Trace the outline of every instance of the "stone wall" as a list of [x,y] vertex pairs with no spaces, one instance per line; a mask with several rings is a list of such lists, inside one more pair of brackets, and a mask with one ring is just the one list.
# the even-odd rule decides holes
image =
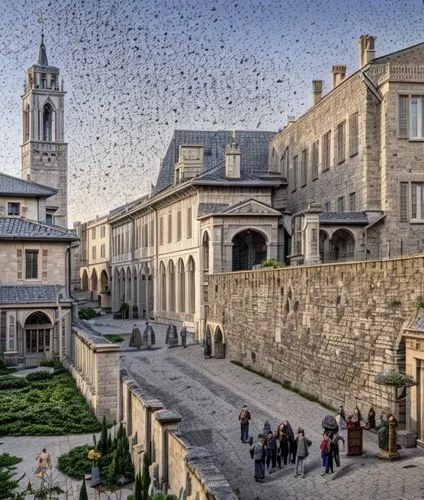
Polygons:
[[121,393],[120,418],[124,422],[130,440],[133,444],[132,451],[136,473],[141,471],[143,460],[143,455],[147,453],[152,464],[154,491],[166,492],[186,499],[233,500],[237,498],[231,489],[227,481],[220,473],[213,463],[211,456],[204,448],[192,447],[180,437],[178,430],[178,424],[181,418],[172,411],[165,408],[159,400],[144,392],[135,382],[123,372],[121,380]]
[[423,293],[424,255],[381,261],[373,261],[252,271],[208,276],[209,312],[208,323],[212,332],[219,325],[223,333],[228,358],[282,382],[287,380],[294,386],[317,397],[335,408],[340,404],[353,411],[356,403],[366,413],[372,404],[377,409],[394,403],[394,394],[392,389],[374,383],[374,375],[383,368],[404,368],[405,359],[401,331],[416,313],[415,300]]

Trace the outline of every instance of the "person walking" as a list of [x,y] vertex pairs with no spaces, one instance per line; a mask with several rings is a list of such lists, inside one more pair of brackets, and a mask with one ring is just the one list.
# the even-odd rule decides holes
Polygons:
[[281,423],[277,430],[277,438],[278,442],[277,445],[277,455],[276,457],[278,466],[280,469],[282,464],[287,465],[288,456],[289,452],[289,446],[288,437],[286,431],[286,427],[284,423]]
[[181,343],[184,348],[186,348],[187,335],[187,331],[185,326],[182,326],[181,330],[180,331]]
[[247,407],[247,405],[243,405],[238,418],[240,422],[241,430],[241,440],[244,444],[248,442],[249,435],[248,437],[249,431],[249,422],[251,419],[251,415]]
[[264,458],[265,454],[264,445],[264,438],[263,434],[259,434],[257,442],[253,444],[251,448],[252,452],[251,454],[254,461],[254,477],[256,482],[264,482],[265,478],[265,469]]
[[298,432],[296,439],[296,469],[294,477],[297,477],[302,474],[302,478],[305,478],[305,463],[306,459],[309,454],[309,450],[307,449],[311,446],[312,442],[308,439],[305,436],[304,430],[299,427]]
[[[276,442],[276,437],[273,432],[274,431],[269,430],[266,436],[265,444],[266,458],[266,470],[270,473],[275,472],[276,468],[276,451],[277,447]],[[271,469],[269,468],[271,464]]]
[[47,470],[51,468],[51,456],[49,452],[48,452],[46,448],[43,448],[41,452],[38,454],[36,458],[37,464],[35,471],[35,475],[40,478],[43,478]]
[[333,460],[331,442],[331,438],[325,431],[323,434],[323,439],[320,445],[321,454],[323,465],[325,469],[322,477],[329,473],[333,473]]

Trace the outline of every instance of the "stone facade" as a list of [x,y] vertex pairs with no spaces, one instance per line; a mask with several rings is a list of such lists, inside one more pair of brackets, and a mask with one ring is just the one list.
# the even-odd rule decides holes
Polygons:
[[[286,210],[293,214],[293,227],[291,260],[294,265],[316,261],[327,262],[341,260],[361,260],[411,254],[422,251],[421,226],[424,220],[420,207],[423,186],[422,159],[424,155],[424,132],[421,125],[423,109],[422,105],[424,86],[424,43],[375,59],[374,50],[364,55],[366,51],[361,42],[361,69],[346,78],[344,66],[333,66],[333,88],[325,97],[315,91],[313,107],[296,120],[292,120],[271,140],[269,170],[286,176],[288,181]],[[318,242],[314,258],[306,258],[313,244],[310,230],[302,215],[312,204],[320,204],[322,212],[319,217],[319,232],[315,237]],[[361,222],[356,215],[361,212],[365,217]],[[373,37],[360,37],[366,39],[374,43]],[[303,218],[298,224],[296,218]]]
[[[392,260],[296,267],[215,275],[209,275],[209,315],[207,327],[214,349],[216,331],[224,344],[229,358],[281,382],[285,381],[336,408],[340,405],[353,409],[357,403],[365,416],[372,405],[376,409],[392,406],[400,416],[402,428],[413,433],[417,426],[417,412],[411,414],[408,399],[397,401],[394,389],[374,383],[374,377],[382,368],[406,371],[417,376],[411,360],[413,356],[404,340],[408,333],[406,329],[417,314],[416,301],[423,293],[424,257],[420,255]],[[415,391],[420,391],[421,383]]]

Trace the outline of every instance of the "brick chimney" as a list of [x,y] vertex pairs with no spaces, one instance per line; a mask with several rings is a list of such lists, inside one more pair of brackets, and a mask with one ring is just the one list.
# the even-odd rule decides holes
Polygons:
[[333,89],[339,85],[344,79],[346,75],[346,66],[344,65],[333,65],[332,69],[332,73],[333,79],[332,78],[333,84]]
[[361,35],[359,41],[359,63],[361,68],[367,64],[375,58],[375,43],[376,37],[369,35]]
[[322,98],[323,85],[323,81],[321,80],[314,80],[312,82],[313,98],[313,102],[312,103],[314,107]]
[[233,135],[231,144],[225,147],[225,177],[229,179],[240,179],[240,157],[241,153],[235,139],[235,131],[233,131]]

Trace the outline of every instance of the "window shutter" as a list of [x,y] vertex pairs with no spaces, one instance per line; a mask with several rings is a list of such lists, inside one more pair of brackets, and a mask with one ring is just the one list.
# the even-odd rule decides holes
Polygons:
[[22,274],[23,258],[22,256],[23,254],[21,249],[18,249],[17,252],[17,279],[21,280],[22,278]]
[[408,137],[409,131],[409,96],[405,95],[401,95],[399,98],[399,137]]
[[44,249],[42,251],[42,279],[46,279],[47,277],[47,264],[48,250]]

